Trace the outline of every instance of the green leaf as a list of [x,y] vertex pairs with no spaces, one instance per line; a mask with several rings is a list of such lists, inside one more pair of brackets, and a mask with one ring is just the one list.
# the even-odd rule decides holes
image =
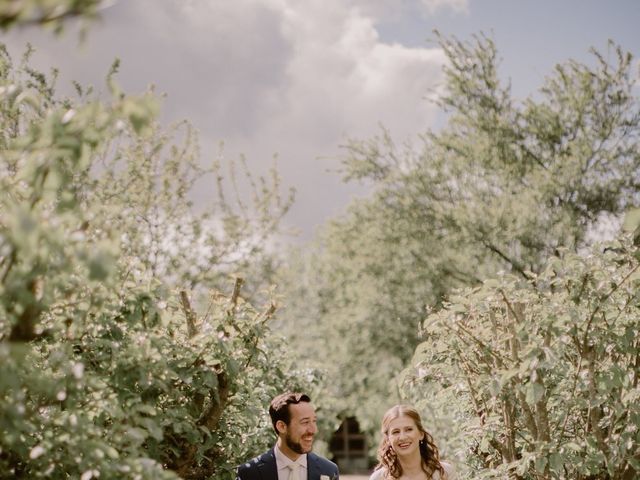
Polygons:
[[544,387],[538,383],[531,382],[527,385],[526,390],[526,401],[530,404],[534,404],[543,398],[544,392]]
[[640,228],[640,208],[634,208],[627,211],[624,217],[622,228],[628,232],[633,232]]
[[578,444],[574,442],[568,442],[563,444],[564,447],[575,452],[578,452],[582,450],[582,447]]
[[127,435],[130,439],[136,443],[141,443],[145,441],[148,435],[148,431],[142,428],[136,427],[131,427],[127,429]]

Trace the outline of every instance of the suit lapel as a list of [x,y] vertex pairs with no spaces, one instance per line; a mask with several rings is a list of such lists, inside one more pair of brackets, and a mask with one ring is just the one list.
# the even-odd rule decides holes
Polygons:
[[307,455],[307,480],[319,480],[320,476],[320,472],[318,463],[314,454],[310,452]]
[[277,466],[273,449],[271,449],[263,454],[260,458],[260,463],[258,464],[258,468],[260,475],[260,480],[278,480]]

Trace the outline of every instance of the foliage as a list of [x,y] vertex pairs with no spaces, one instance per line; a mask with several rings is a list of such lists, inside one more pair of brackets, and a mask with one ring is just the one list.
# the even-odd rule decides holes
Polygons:
[[468,43],[441,37],[441,44],[448,58],[445,88],[438,100],[447,118],[442,130],[425,132],[417,145],[396,144],[387,132],[366,141],[350,141],[344,161],[345,179],[364,182],[372,187],[372,195],[353,201],[346,214],[328,224],[299,266],[292,266],[288,309],[284,312],[294,331],[312,332],[315,345],[301,344],[306,356],[326,363],[326,345],[332,345],[331,367],[337,379],[335,387],[346,407],[374,432],[382,411],[397,398],[394,373],[410,359],[419,340],[419,327],[428,307],[437,307],[455,287],[475,285],[505,269],[528,281],[541,273],[549,257],[564,249],[576,252],[588,247],[598,230],[609,221],[616,230],[623,212],[639,204],[640,156],[638,146],[640,111],[635,86],[638,78],[630,55],[611,45],[605,55],[594,51],[592,66],[572,61],[557,66],[538,93],[520,102],[498,78],[497,52],[492,40],[480,36]]
[[[54,80],[28,67],[29,52],[18,67],[2,48],[0,58],[0,478],[175,478],[176,473],[184,478],[233,478],[233,466],[262,449],[273,437],[264,411],[270,397],[283,388],[308,388],[315,378],[313,372],[301,376],[277,350],[279,340],[268,332],[267,322],[275,310],[274,292],[259,293],[270,281],[271,255],[265,245],[291,202],[279,198],[279,181],[275,173],[271,180],[247,178],[255,186],[252,202],[236,208],[221,193],[201,214],[194,213],[189,198],[196,182],[214,174],[214,185],[223,186],[220,164],[206,170],[198,165],[196,139],[186,124],[163,131],[154,119],[159,104],[151,92],[135,97],[119,91],[112,72],[109,77],[111,99],[101,100],[78,86],[79,100],[55,98]],[[230,275],[250,275],[253,286],[243,298],[238,280],[231,294],[215,293],[229,289]],[[267,302],[264,308],[253,308],[251,299]]]
[[[433,270],[436,278],[452,278],[463,283],[475,282],[500,268],[506,268],[526,278],[529,271],[538,272],[548,257],[562,247],[576,250],[587,243],[589,230],[603,217],[616,217],[639,202],[640,162],[637,145],[640,128],[640,105],[633,91],[639,73],[632,70],[632,56],[610,45],[610,59],[594,50],[595,63],[593,67],[572,61],[557,66],[536,97],[530,97],[521,104],[512,99],[509,88],[500,85],[497,74],[496,51],[492,41],[481,37],[472,45],[452,40],[440,39],[450,63],[446,68],[447,90],[437,102],[449,115],[447,125],[439,132],[428,132],[424,137],[424,146],[418,151],[407,149],[400,151],[387,136],[364,142],[352,142],[344,165],[347,178],[371,180],[376,188],[376,196],[359,207],[354,219],[374,223],[374,212],[393,228],[382,230],[389,245],[401,236],[423,240],[410,246],[417,268]],[[465,250],[467,261],[461,261],[455,252]],[[435,248],[439,253],[437,262],[427,249]],[[448,290],[450,284],[446,283],[434,293]],[[478,272],[478,268],[486,265],[490,268]]]
[[622,240],[600,251],[579,255],[565,251],[559,258],[553,257],[542,272],[525,282],[516,276],[507,274],[476,287],[458,291],[440,310],[430,315],[424,322],[425,341],[418,346],[411,368],[406,373],[406,393],[436,417],[447,418],[439,435],[457,449],[467,445],[467,464],[472,466],[470,478],[570,479],[636,479],[640,471],[640,384],[640,336],[640,253],[628,240]]
[[0,3],[0,28],[5,30],[16,27],[32,25],[51,26],[57,31],[61,31],[65,20],[72,17],[78,17],[91,19],[96,17],[97,12],[104,1],[100,0],[22,0],[18,1],[5,1]]

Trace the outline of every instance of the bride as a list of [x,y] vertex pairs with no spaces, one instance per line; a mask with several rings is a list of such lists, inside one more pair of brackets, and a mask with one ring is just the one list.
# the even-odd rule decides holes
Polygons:
[[456,480],[457,476],[452,465],[439,460],[438,450],[431,436],[423,427],[419,413],[413,407],[406,405],[396,405],[388,410],[382,418],[382,436],[377,455],[379,462],[369,480]]

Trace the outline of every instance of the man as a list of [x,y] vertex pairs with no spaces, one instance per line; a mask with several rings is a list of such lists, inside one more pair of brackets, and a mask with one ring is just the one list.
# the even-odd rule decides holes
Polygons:
[[296,393],[288,392],[276,396],[270,404],[269,411],[273,427],[277,436],[276,445],[268,451],[244,464],[240,465],[237,470],[237,480],[339,480],[338,465],[311,452],[314,436],[317,432],[316,415],[310,397],[303,393]]

